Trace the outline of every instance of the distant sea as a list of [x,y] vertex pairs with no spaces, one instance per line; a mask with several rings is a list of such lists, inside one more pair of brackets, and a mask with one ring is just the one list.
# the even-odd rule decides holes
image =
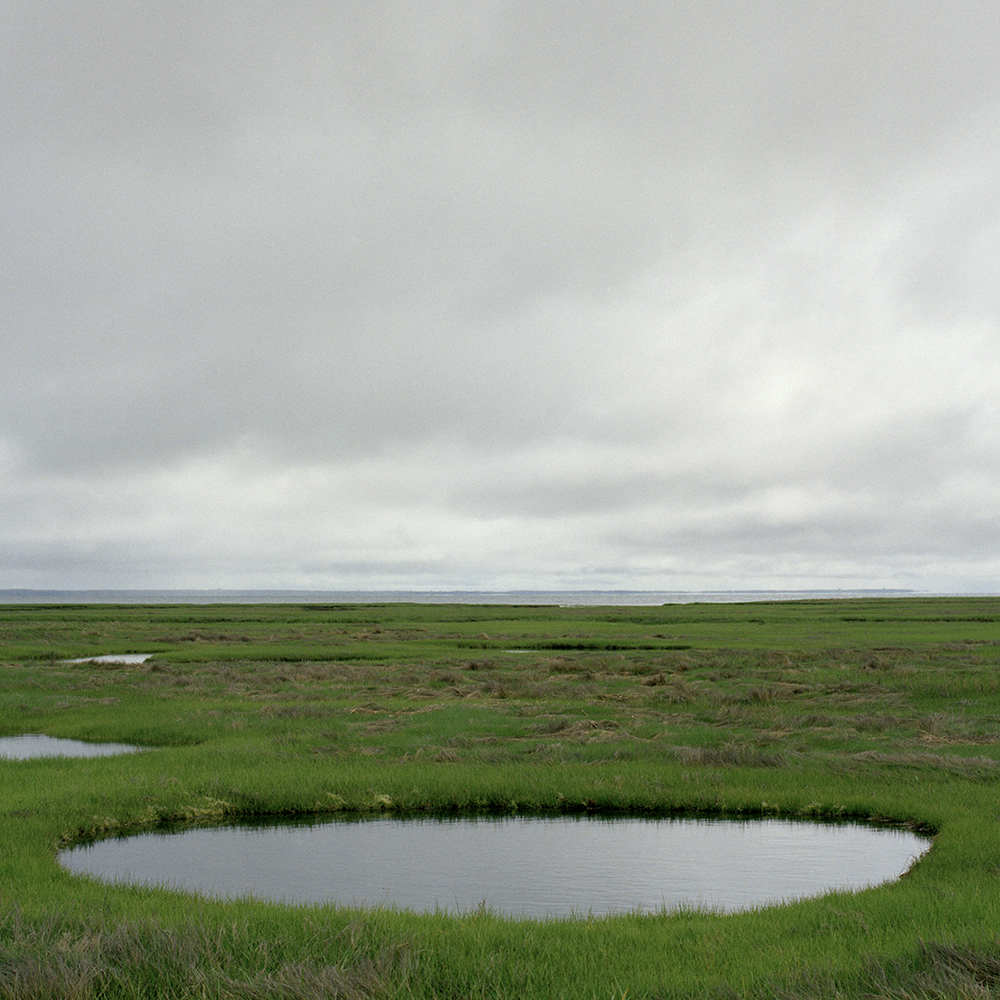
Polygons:
[[791,601],[914,596],[922,592],[901,589],[810,590],[645,591],[631,590],[580,590],[558,591],[536,590],[501,591],[388,591],[366,590],[340,591],[281,590],[39,590],[0,590],[0,604],[90,604],[94,603],[129,604],[375,603],[428,603],[584,606],[658,606],[666,604]]

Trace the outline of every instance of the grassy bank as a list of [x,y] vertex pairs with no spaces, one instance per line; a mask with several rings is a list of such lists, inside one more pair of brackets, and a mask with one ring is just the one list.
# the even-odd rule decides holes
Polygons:
[[[574,608],[440,605],[0,606],[0,735],[26,733],[153,746],[158,752],[117,758],[0,762],[0,997],[68,996],[377,997],[988,996],[1000,991],[1000,694],[1000,598],[859,600],[635,608]],[[222,903],[148,888],[114,887],[66,874],[55,862],[56,847],[77,839],[160,824],[313,812],[667,813],[684,809],[730,814],[877,818],[935,832],[935,846],[904,880],[892,885],[730,916],[696,912],[539,922],[508,920],[480,911],[460,916],[327,907],[294,908],[247,900]],[[151,652],[142,665],[64,664],[60,660],[109,652]]]

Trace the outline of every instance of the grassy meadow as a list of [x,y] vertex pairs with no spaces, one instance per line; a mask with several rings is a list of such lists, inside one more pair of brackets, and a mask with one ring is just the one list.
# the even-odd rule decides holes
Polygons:
[[[420,605],[0,605],[0,736],[27,733],[156,747],[153,753],[103,758],[0,761],[0,998],[361,998],[970,997],[1000,997],[1000,598],[888,598],[881,599],[623,607]],[[292,907],[249,899],[221,902],[157,888],[115,886],[68,874],[55,862],[58,848],[73,841],[163,825],[294,814],[673,814],[690,810],[727,815],[873,819],[934,833],[934,847],[902,880],[892,884],[728,916],[696,910],[540,921],[506,919],[483,909],[459,915],[326,906]],[[114,651],[152,653],[141,665],[60,662]]]

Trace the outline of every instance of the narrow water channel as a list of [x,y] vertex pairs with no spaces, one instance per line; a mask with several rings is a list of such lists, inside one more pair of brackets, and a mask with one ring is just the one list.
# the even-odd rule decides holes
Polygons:
[[931,845],[929,840],[904,830],[853,824],[825,824],[784,820],[520,818],[427,819],[311,820],[264,825],[199,828],[100,841],[63,851],[59,860],[69,871],[110,881],[158,884],[228,899],[246,895],[292,903],[337,903],[368,906],[389,905],[420,911],[469,912],[482,906],[503,914],[539,918],[704,906],[730,912],[821,894],[832,889],[855,890],[898,878]]

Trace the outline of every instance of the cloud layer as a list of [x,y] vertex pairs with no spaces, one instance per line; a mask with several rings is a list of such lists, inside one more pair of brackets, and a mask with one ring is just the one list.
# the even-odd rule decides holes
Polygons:
[[104,4],[88,9],[60,1],[7,3],[1,90],[0,211],[7,250],[0,283],[6,377],[0,405],[0,587],[573,587],[684,588],[868,586],[998,590],[999,397],[1000,88],[995,71],[1000,15],[981,2],[690,4],[451,3],[417,6],[392,3]]

